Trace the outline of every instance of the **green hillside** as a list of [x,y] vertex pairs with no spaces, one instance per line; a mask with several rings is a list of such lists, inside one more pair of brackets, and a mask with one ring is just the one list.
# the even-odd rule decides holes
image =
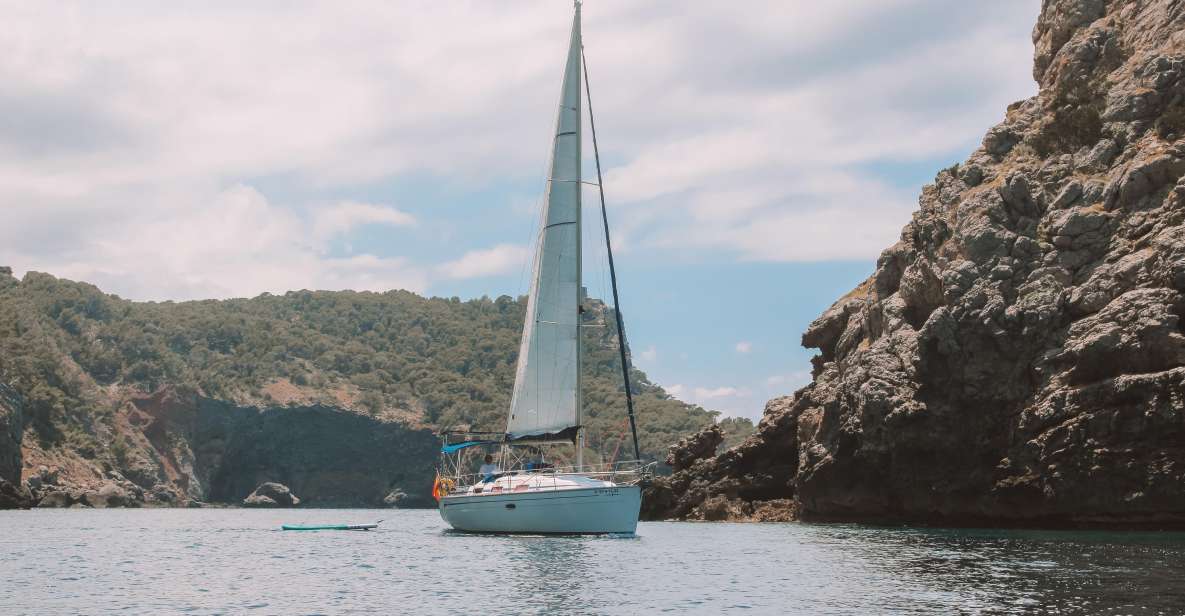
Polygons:
[[[30,272],[22,281],[0,272],[0,382],[9,382],[25,399],[26,423],[44,447],[71,447],[88,457],[113,455],[102,426],[122,402],[120,392],[151,392],[167,386],[189,389],[210,398],[251,405],[321,404],[435,428],[502,429],[509,402],[525,301],[506,296],[471,300],[424,298],[403,290],[383,293],[305,291],[221,301],[131,302],[102,292],[93,286]],[[584,374],[588,447],[601,456],[633,457],[624,437],[625,406],[612,310],[592,299],[586,312]],[[633,376],[643,456],[662,460],[670,444],[714,420],[717,413],[673,399],[635,369]],[[733,442],[752,431],[752,424],[745,420],[728,422]]]

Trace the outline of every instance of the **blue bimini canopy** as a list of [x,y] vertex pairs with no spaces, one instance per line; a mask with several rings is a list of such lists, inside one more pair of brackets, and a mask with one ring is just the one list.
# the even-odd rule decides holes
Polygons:
[[458,443],[445,445],[441,447],[441,452],[445,454],[450,454],[473,446],[499,444],[503,441],[485,440],[472,440]]

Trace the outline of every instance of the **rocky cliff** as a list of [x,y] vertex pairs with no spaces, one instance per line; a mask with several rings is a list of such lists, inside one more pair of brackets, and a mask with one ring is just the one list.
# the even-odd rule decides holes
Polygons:
[[5,384],[0,383],[0,509],[27,507],[31,504],[31,495],[22,485],[22,456],[21,447],[23,432],[23,418],[21,401],[18,394]]
[[23,429],[23,420],[20,400],[16,392],[6,385],[0,383],[0,480],[5,480],[16,483],[20,483],[21,469],[21,444]]
[[951,524],[1185,526],[1185,161],[1185,3],[1178,0],[1045,0],[1033,34],[1038,96],[1013,104],[966,162],[943,171],[922,192],[918,208],[897,243],[883,252],[872,277],[833,305],[808,328],[801,342],[821,352],[814,360],[813,383],[791,396],[771,401],[754,437],[717,456],[706,433],[679,443],[670,459],[680,470],[654,487],[646,504],[649,517],[708,519],[801,519],[893,521]]
[[35,504],[45,507],[91,506],[189,506],[207,503],[238,503],[263,484],[276,481],[290,488],[306,506],[426,506],[432,503],[429,493],[438,441],[431,431],[322,405],[274,408],[243,407],[169,387],[149,395],[132,396],[100,429],[100,437],[110,442],[109,455],[91,456],[70,447],[43,448],[34,437],[24,444],[25,482]]

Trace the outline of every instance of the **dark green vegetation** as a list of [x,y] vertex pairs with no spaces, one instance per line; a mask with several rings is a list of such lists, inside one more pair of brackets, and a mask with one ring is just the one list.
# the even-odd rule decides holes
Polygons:
[[[235,300],[149,303],[126,301],[90,285],[58,279],[46,274],[30,273],[22,281],[0,273],[0,382],[8,382],[24,399],[26,427],[44,448],[67,447],[88,458],[115,460],[128,454],[119,434],[104,429],[131,392],[151,392],[167,387],[196,392],[205,398],[263,406],[298,405],[288,397],[272,398],[278,388],[301,398],[299,405],[319,404],[438,428],[502,429],[513,381],[525,300],[503,296],[492,300],[426,299],[406,291],[378,293],[300,291]],[[625,421],[625,406],[611,309],[593,300],[586,313],[585,402],[588,447],[602,456],[632,457]],[[645,457],[663,459],[668,445],[714,420],[717,413],[675,400],[635,369],[633,376],[642,451]],[[753,431],[750,421],[728,421],[731,442]]]

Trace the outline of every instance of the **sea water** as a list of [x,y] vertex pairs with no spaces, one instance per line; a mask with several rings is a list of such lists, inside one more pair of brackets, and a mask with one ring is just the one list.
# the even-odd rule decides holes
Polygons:
[[[853,525],[689,523],[642,523],[633,537],[468,536],[448,530],[435,511],[357,510],[111,510],[0,511],[0,614],[620,614],[698,613],[714,614],[1185,614],[1185,534],[891,528]],[[384,519],[378,531],[281,532],[280,524],[364,523]]]

